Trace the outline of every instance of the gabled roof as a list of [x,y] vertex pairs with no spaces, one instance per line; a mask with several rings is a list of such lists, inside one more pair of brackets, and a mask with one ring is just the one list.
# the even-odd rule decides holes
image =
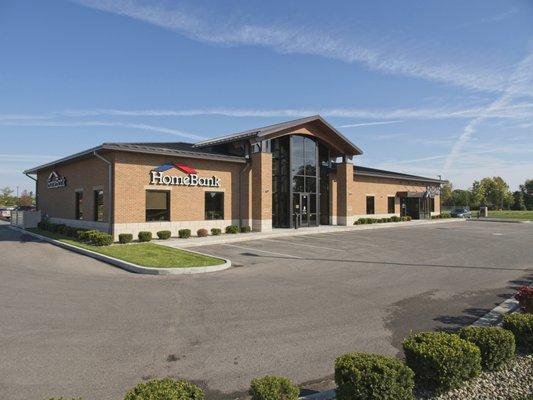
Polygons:
[[343,141],[352,154],[349,155],[357,155],[362,154],[362,150],[359,148],[343,135],[319,115],[312,116],[257,128],[216,138],[203,141],[197,143],[193,146],[199,148],[205,147],[233,142],[239,141],[245,139],[250,139],[254,138],[260,140],[266,136],[282,131],[300,126],[307,123],[319,122],[327,129]]
[[381,178],[387,178],[403,180],[411,181],[415,181],[428,183],[441,184],[445,183],[448,181],[431,178],[424,177],[413,175],[390,171],[372,168],[354,165],[354,176],[365,176]]

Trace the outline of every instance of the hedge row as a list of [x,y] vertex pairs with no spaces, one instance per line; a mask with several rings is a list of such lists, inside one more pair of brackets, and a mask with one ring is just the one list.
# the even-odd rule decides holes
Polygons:
[[451,218],[451,214],[447,213],[440,213],[442,214],[432,216],[431,219],[446,219]]
[[378,223],[399,222],[411,221],[413,219],[409,216],[401,216],[403,217],[395,216],[391,216],[393,217],[383,218],[360,218],[353,223],[354,225],[369,224]]
[[113,237],[109,234],[96,230],[89,230],[81,228],[73,227],[62,224],[55,224],[48,221],[42,221],[38,223],[38,229],[55,233],[75,239],[81,242],[97,246],[107,246],[113,244]]
[[[392,357],[354,352],[340,356],[335,361],[336,400],[412,400],[415,384],[438,393],[461,386],[466,381],[480,374],[482,369],[489,370],[497,369],[514,357],[515,342],[531,352],[533,341],[533,314],[512,314],[504,317],[504,329],[497,327],[466,327],[455,334],[440,332],[428,332],[412,334],[404,340],[405,362]],[[197,386],[187,381],[166,378],[161,380],[151,380],[136,386],[125,394],[124,400],[163,400],[177,399],[204,400],[204,392]],[[299,388],[288,378],[276,376],[267,376],[251,380],[249,393],[252,400],[298,400]]]

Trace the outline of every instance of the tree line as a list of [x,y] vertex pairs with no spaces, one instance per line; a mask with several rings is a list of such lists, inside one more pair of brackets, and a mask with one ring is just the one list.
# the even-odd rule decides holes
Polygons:
[[464,206],[473,209],[478,209],[482,206],[486,206],[491,210],[533,210],[533,179],[529,179],[519,186],[519,190],[513,192],[509,189],[509,185],[500,177],[487,177],[478,181],[474,181],[471,188],[466,190],[460,189],[454,189],[451,183],[444,184],[441,190],[441,204],[444,206]]
[[35,205],[35,197],[33,192],[25,190],[22,191],[19,196],[15,195],[15,191],[9,187],[0,188],[0,206],[6,207],[7,206],[31,206]]

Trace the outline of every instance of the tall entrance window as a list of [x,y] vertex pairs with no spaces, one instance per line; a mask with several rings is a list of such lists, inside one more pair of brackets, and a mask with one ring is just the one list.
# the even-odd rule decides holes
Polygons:
[[373,214],[375,213],[375,209],[374,204],[375,206],[375,200],[374,196],[367,196],[366,199],[366,214]]
[[310,137],[299,135],[288,135],[271,140],[272,158],[272,222],[274,227],[294,227],[295,222],[302,226],[315,226],[320,223],[329,224],[329,178],[330,162],[329,149]]
[[75,192],[75,218],[79,220],[83,220],[83,191],[80,190]]

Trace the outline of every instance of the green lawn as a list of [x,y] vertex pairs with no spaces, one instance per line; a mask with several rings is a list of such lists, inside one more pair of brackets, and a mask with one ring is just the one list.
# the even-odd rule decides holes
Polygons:
[[[516,211],[512,210],[496,211],[490,211],[489,209],[488,216],[490,218],[497,218],[512,219],[533,220],[533,211]],[[472,215],[477,217],[477,210]]]
[[28,229],[29,231],[58,240],[62,242],[109,256],[145,267],[170,268],[203,267],[224,264],[223,260],[217,258],[201,255],[183,250],[172,248],[151,243],[135,243],[124,245],[118,244],[114,244],[110,246],[94,246],[80,242],[68,237],[54,233],[37,229]]

